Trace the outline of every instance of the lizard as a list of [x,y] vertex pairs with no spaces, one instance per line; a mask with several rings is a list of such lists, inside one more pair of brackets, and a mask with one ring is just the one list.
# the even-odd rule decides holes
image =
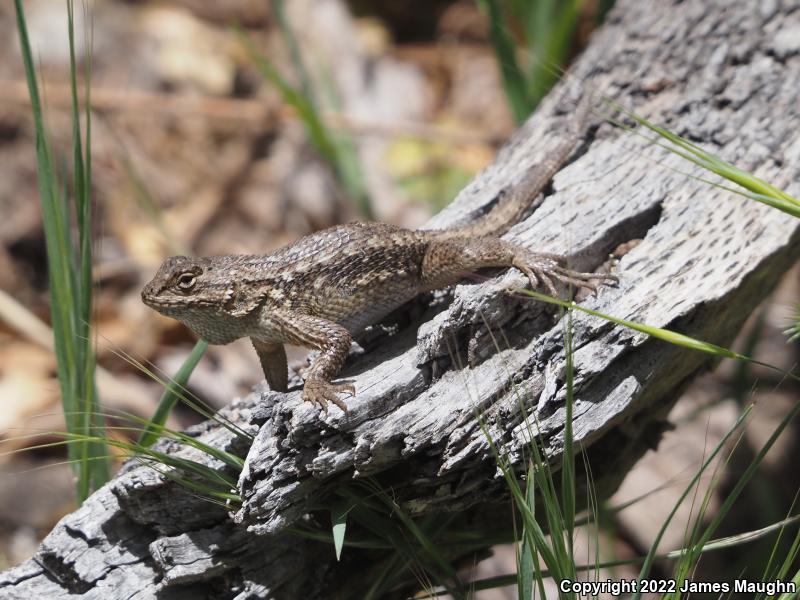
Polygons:
[[570,271],[560,255],[537,252],[499,237],[521,218],[572,153],[582,136],[580,130],[559,144],[547,160],[532,169],[517,183],[506,187],[494,198],[488,211],[472,223],[451,229],[413,230],[378,222],[353,222],[315,232],[266,255],[229,255],[194,258],[177,255],[166,259],[142,292],[142,302],[162,314],[177,319],[211,344],[226,344],[243,337],[249,337],[257,353],[265,377],[272,391],[287,391],[288,371],[285,343],[319,351],[306,372],[302,398],[327,411],[329,402],[346,411],[348,407],[339,394],[356,395],[352,382],[332,383],[349,353],[353,336],[421,293],[454,285],[468,272],[487,267],[516,267],[524,273],[534,288],[542,284],[551,295],[556,295],[555,282],[595,291],[598,284],[617,280],[616,275]]

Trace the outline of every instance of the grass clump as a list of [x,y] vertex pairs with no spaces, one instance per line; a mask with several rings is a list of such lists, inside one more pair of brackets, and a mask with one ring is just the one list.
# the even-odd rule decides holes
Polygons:
[[[259,52],[249,37],[241,29],[237,30],[238,37],[251,60],[265,80],[277,89],[284,103],[293,109],[303,125],[313,146],[319,154],[331,167],[343,189],[363,218],[374,219],[374,212],[368,194],[360,160],[353,140],[342,132],[334,132],[326,123],[323,117],[317,91],[304,61],[295,35],[285,15],[283,0],[271,0],[270,4],[288,51],[296,79],[300,82],[294,86],[263,53]],[[333,103],[337,103],[337,99],[330,85],[328,91]]]
[[[47,252],[52,324],[59,382],[67,430],[70,435],[76,436],[75,443],[69,445],[69,456],[76,478],[76,494],[80,502],[109,479],[110,469],[103,437],[103,420],[98,417],[99,407],[94,377],[95,359],[90,329],[93,290],[92,271],[92,201],[91,112],[89,106],[91,71],[91,56],[86,57],[84,101],[85,108],[82,112],[78,99],[78,70],[75,52],[74,2],[67,1],[70,66],[72,140],[72,186],[70,190],[60,182],[51,145],[47,137],[38,83],[21,0],[14,0],[17,28],[28,87],[36,136],[37,175]],[[77,241],[74,237],[71,223],[76,222]]]
[[[567,64],[575,42],[578,25],[585,0],[476,0],[477,5],[488,15],[491,42],[501,74],[504,91],[514,120],[518,123],[522,123],[559,79],[560,73]],[[609,10],[611,2],[603,2],[596,8],[599,19]]]

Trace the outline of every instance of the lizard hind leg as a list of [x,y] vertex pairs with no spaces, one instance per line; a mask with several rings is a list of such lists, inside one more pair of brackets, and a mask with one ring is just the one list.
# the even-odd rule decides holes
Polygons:
[[474,239],[435,241],[430,244],[423,261],[422,270],[422,278],[429,286],[450,284],[465,272],[488,267],[515,267],[520,269],[528,278],[533,288],[543,286],[550,295],[557,296],[555,282],[596,291],[597,285],[618,280],[615,276],[601,273],[586,273],[570,270],[564,266],[565,259],[558,255],[534,252],[522,246],[497,238],[479,238]]

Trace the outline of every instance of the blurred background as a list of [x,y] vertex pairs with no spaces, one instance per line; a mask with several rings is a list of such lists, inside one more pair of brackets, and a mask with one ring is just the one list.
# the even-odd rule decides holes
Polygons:
[[[577,2],[554,55],[535,55],[536,47],[510,19],[508,29],[539,76],[528,88],[527,105],[515,104],[497,61],[485,3],[471,1],[293,0],[284,4],[262,0],[94,0],[90,14],[76,10],[77,32],[89,25],[92,41],[77,34],[78,61],[84,64],[91,51],[93,128],[92,134],[98,388],[104,408],[152,416],[163,389],[119,354],[124,352],[171,375],[187,357],[196,339],[176,321],[161,317],[141,303],[139,292],[166,256],[268,252],[314,230],[355,219],[375,219],[415,228],[446,204],[492,156],[589,37],[611,4],[597,0]],[[46,255],[37,185],[33,125],[11,2],[0,5],[0,233],[0,430],[9,451],[25,448],[24,431],[64,429],[49,323]],[[797,387],[757,368],[728,364],[692,384],[671,415],[676,427],[630,474],[612,504],[651,494],[627,511],[607,515],[608,554],[624,558],[645,553],[661,523],[708,450],[734,423],[745,403],[759,397],[756,415],[722,477],[736,480],[738,455],[745,465],[797,396]],[[37,450],[0,456],[0,568],[25,560],[58,518],[74,508],[72,475],[60,449]],[[65,3],[51,0],[25,1],[31,41],[43,80],[47,122],[57,164],[70,162],[70,95]],[[757,491],[741,501],[726,534],[777,521],[800,484],[798,470],[790,463],[799,451],[797,429],[784,435],[762,470]],[[189,389],[216,408],[247,392],[262,379],[256,356],[245,339],[228,346],[210,348],[191,377]],[[798,295],[796,269],[749,323],[737,344],[764,361],[788,369],[797,363],[797,346],[787,346],[783,333]],[[479,576],[514,571],[514,551],[505,546],[479,567]],[[701,562],[712,580],[736,569],[729,556]],[[197,413],[177,407],[170,424],[181,428],[199,420]],[[540,13],[537,27],[555,29],[563,12]],[[665,550],[680,546],[684,530],[680,526],[663,542]],[[501,591],[480,597],[506,597]]]

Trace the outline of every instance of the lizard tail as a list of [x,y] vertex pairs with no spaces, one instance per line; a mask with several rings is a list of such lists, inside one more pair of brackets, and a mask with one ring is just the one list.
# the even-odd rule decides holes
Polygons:
[[578,117],[575,128],[565,140],[557,146],[547,159],[526,172],[520,181],[503,189],[488,203],[481,208],[478,216],[471,223],[446,229],[429,231],[442,240],[455,238],[484,237],[497,237],[504,234],[523,218],[552,179],[568,160],[583,136],[590,110],[590,101],[585,99],[577,109]]
[[531,207],[534,201],[538,197],[572,152],[575,144],[571,142],[559,148],[557,154],[527,172],[520,181],[503,189],[488,203],[479,209],[480,213],[477,219],[465,225],[429,232],[436,234],[439,239],[464,238],[497,237],[503,235],[524,217]]

